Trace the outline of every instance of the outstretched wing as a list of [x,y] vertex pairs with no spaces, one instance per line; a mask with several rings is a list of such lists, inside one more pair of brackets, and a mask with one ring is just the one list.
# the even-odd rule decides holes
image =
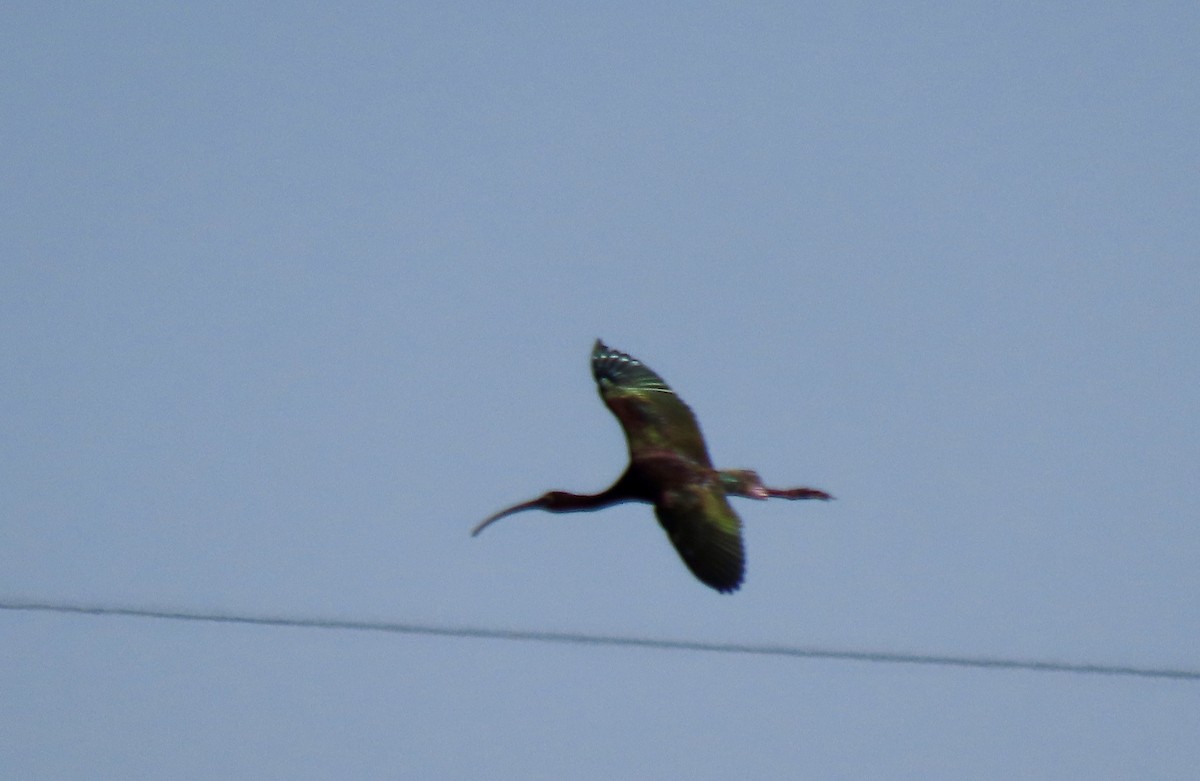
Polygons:
[[597,339],[592,356],[592,369],[601,397],[622,425],[628,442],[631,460],[650,451],[671,451],[705,467],[712,467],[699,426],[692,411],[659,376],[638,360],[622,352],[609,348]]
[[689,484],[677,489],[666,491],[655,505],[655,515],[686,565],[699,580],[722,593],[734,592],[742,583],[744,572],[744,553],[740,531],[741,523],[721,490],[694,484]]

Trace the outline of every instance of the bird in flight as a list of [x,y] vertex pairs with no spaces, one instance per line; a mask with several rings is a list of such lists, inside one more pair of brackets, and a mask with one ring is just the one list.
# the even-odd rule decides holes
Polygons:
[[714,469],[694,413],[655,372],[637,359],[596,341],[591,356],[592,371],[602,399],[621,424],[628,443],[630,462],[623,474],[607,489],[591,496],[552,490],[537,498],[511,506],[485,519],[471,531],[472,537],[503,517],[526,510],[539,509],[557,513],[589,511],[625,502],[652,503],[658,520],[687,567],[702,582],[723,594],[737,590],[743,581],[745,565],[740,521],[726,497],[739,496],[760,500],[771,498],[832,500],[828,492],[806,487],[779,489],[765,486],[755,471],[744,469],[720,470]]

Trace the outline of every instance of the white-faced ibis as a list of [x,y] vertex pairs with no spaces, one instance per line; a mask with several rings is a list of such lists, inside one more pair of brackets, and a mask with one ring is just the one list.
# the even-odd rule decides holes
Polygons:
[[721,593],[733,592],[743,583],[744,557],[739,518],[726,500],[731,494],[761,500],[771,497],[828,500],[833,497],[823,491],[807,487],[780,489],[767,487],[753,470],[717,470],[712,465],[698,424],[692,411],[657,374],[632,356],[609,348],[597,339],[591,357],[592,369],[601,397],[625,430],[630,456],[629,466],[613,485],[596,495],[581,495],[556,490],[498,512],[477,525],[471,532],[472,537],[500,518],[523,510],[540,509],[557,513],[588,511],[624,502],[652,503],[657,518],[690,571],[700,580]]

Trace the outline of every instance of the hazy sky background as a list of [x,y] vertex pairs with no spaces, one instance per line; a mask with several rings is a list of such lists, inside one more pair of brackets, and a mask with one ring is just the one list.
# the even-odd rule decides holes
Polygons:
[[[1200,668],[1200,7],[1193,3],[1030,5],[562,4],[25,4],[0,11],[0,597],[267,614],[1189,668]],[[1197,682],[895,665],[0,611],[0,776],[13,779],[614,778],[1194,779],[1200,761],[1200,686]],[[595,393],[587,356],[596,336],[648,362],[695,408],[719,465],[757,468],[770,483],[818,485],[839,497],[834,504],[736,501],[746,526],[748,581],[737,595],[719,596],[689,575],[644,505],[571,516],[520,514],[471,539],[469,527],[498,508],[549,489],[600,490],[625,466],[622,433]]]

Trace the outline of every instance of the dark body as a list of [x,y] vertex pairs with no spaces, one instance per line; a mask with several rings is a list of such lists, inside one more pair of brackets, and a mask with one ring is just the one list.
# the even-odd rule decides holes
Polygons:
[[502,517],[531,508],[560,512],[588,511],[623,502],[644,502],[654,505],[656,516],[686,565],[700,581],[725,594],[741,586],[745,570],[740,520],[726,499],[731,494],[750,498],[831,499],[831,495],[814,488],[775,489],[765,486],[753,470],[719,470],[713,467],[698,424],[691,410],[658,375],[632,356],[609,348],[597,339],[592,355],[592,368],[602,399],[622,425],[629,446],[630,464],[614,484],[600,494],[584,495],[555,491],[500,511],[473,528],[472,536]]

